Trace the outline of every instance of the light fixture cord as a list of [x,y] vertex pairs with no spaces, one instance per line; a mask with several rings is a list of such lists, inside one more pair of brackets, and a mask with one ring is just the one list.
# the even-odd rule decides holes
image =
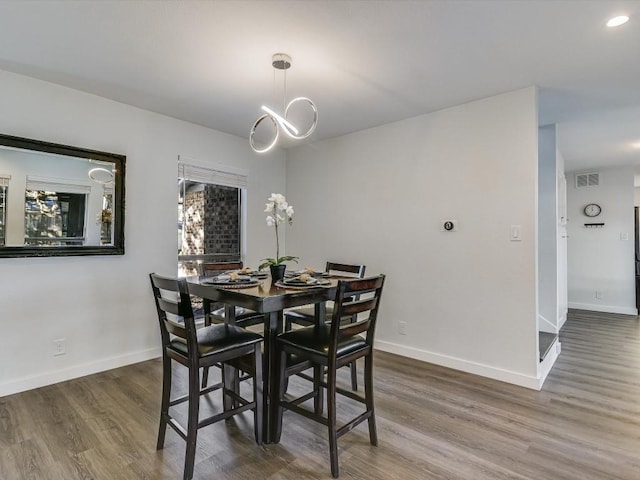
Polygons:
[[276,89],[276,69],[277,68],[273,67],[273,73],[272,92],[272,100],[274,100],[274,102],[277,98]]
[[286,86],[287,74],[287,69],[284,69],[283,71],[284,75],[284,79],[283,84],[284,84],[283,93],[283,116],[286,108],[286,90],[287,84]]

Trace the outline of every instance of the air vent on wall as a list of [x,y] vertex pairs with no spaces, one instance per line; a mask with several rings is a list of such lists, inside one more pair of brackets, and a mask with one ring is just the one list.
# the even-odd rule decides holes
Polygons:
[[576,188],[595,186],[598,186],[600,183],[599,177],[599,173],[596,172],[592,173],[576,174],[575,177],[575,184]]

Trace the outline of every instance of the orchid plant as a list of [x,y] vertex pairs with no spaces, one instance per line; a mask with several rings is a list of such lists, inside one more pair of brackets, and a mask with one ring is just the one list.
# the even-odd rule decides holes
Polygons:
[[278,226],[286,221],[292,226],[294,210],[292,206],[288,204],[284,195],[275,193],[272,193],[268,200],[264,212],[268,213],[266,220],[267,226],[275,228],[276,246],[276,258],[265,258],[263,263],[259,266],[260,271],[270,265],[279,265],[288,261],[298,261],[298,257],[292,256],[284,256],[280,257],[279,240]]

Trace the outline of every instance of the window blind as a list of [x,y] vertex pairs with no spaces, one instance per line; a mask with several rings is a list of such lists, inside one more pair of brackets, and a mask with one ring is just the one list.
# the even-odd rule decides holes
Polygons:
[[238,188],[247,188],[248,182],[245,174],[231,172],[220,169],[206,167],[182,162],[178,162],[178,177],[186,180],[200,183],[213,184]]
[[37,190],[61,193],[89,194],[92,188],[88,185],[70,183],[65,179],[57,179],[41,177],[27,176],[26,185],[26,189],[31,190]]

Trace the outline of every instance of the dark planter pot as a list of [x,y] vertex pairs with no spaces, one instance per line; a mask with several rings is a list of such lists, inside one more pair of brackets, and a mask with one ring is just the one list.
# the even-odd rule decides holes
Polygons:
[[270,265],[270,267],[272,282],[275,282],[279,280],[282,280],[284,277],[286,266],[285,264],[281,264],[277,265]]

